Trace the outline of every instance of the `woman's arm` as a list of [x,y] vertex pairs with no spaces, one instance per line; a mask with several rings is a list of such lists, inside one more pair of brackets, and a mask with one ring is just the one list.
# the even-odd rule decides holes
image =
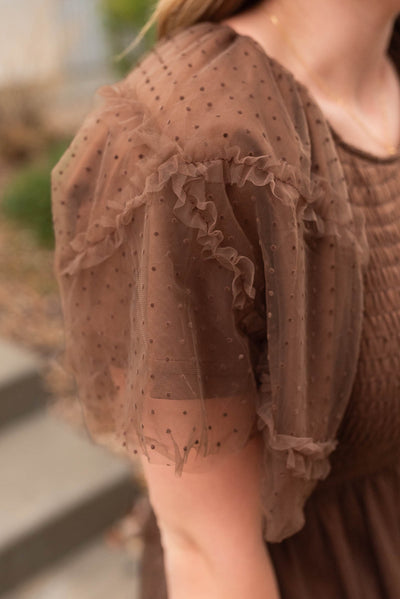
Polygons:
[[[164,551],[165,569],[169,599],[280,599],[274,571],[267,548],[262,537],[262,525],[259,487],[262,444],[261,437],[257,436],[249,441],[241,451],[214,459],[212,468],[203,472],[183,472],[182,477],[175,476],[173,467],[149,464],[146,457],[141,457],[149,492],[149,497],[157,519]],[[198,458],[202,462],[208,458]]]

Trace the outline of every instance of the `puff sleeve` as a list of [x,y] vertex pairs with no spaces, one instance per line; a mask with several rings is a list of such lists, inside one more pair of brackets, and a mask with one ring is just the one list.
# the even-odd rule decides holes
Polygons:
[[75,378],[87,429],[94,440],[108,447],[123,448],[129,454],[145,454],[151,462],[174,465],[177,474],[190,469],[186,459],[190,452],[209,457],[208,468],[213,454],[239,450],[256,431],[256,409],[257,387],[255,369],[265,335],[265,315],[263,311],[263,269],[260,249],[251,238],[251,223],[255,221],[252,201],[246,207],[230,197],[226,179],[225,160],[193,163],[185,162],[177,152],[177,146],[157,131],[140,103],[119,103],[112,87],[102,89],[110,103],[88,115],[52,174],[52,203],[56,244],[54,265],[62,300],[65,336],[64,366]]
[[[276,543],[304,526],[304,505],[316,484],[330,473],[329,457],[337,445],[336,435],[348,401],[357,365],[363,304],[362,269],[368,256],[362,213],[351,207],[328,128],[311,140],[318,173],[311,173],[310,134],[301,98],[293,92],[293,79],[276,79],[264,56],[253,48],[251,73],[263,72],[263,92],[256,98],[251,94],[252,112],[224,110],[225,96],[237,103],[249,101],[244,78],[240,88],[231,64],[241,64],[242,47],[226,28],[217,44],[205,26],[186,33],[192,54],[187,65],[175,51],[181,38],[153,54],[141,77],[99,90],[106,102],[88,116],[65,154],[52,171],[52,205],[56,246],[54,266],[61,294],[65,329],[65,366],[75,378],[88,430],[96,441],[174,467],[177,475],[189,467],[188,454],[208,457],[203,463],[211,465],[213,455],[240,450],[254,434],[262,435],[264,451],[261,483],[265,540]],[[190,72],[198,62],[195,80],[183,74],[179,90],[171,91],[168,66],[162,58],[171,56],[174,71]],[[199,114],[208,110],[206,133],[199,125]],[[280,94],[285,85],[292,101],[285,107]],[[205,106],[202,93],[207,87],[212,99]],[[150,75],[162,83],[154,91]],[[214,68],[223,74],[223,82],[214,76]],[[190,42],[198,32],[201,45]]]

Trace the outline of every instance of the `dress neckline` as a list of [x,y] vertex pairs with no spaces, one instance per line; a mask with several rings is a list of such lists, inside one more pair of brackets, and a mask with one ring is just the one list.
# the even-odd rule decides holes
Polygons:
[[[380,156],[369,151],[363,149],[345,140],[333,126],[323,111],[315,97],[309,88],[295,77],[294,73],[288,69],[277,59],[268,54],[258,41],[250,35],[240,33],[228,24],[219,22],[208,21],[207,23],[216,26],[227,29],[233,33],[240,39],[246,40],[258,49],[265,58],[268,61],[284,73],[290,75],[296,86],[306,92],[310,99],[317,107],[320,111],[330,130],[337,143],[350,153],[357,155],[374,163],[392,163],[400,159],[400,144],[394,153]],[[397,71],[400,73],[400,64],[396,64]]]

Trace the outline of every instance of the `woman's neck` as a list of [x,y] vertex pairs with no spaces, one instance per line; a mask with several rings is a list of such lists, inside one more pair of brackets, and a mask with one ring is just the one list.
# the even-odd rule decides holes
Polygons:
[[[400,11],[400,0],[262,0],[258,4],[224,21],[239,33],[252,37],[264,48],[267,54],[275,58],[308,88],[333,127],[350,143],[378,155],[386,155],[381,142],[373,139],[354,119],[354,114],[372,129],[380,139],[398,148],[400,144],[400,79],[394,64],[387,54],[395,20]],[[282,35],[281,30],[270,21],[270,15],[276,15],[302,60],[295,54]],[[340,96],[348,111],[337,104],[331,96]],[[325,91],[318,85],[318,79],[325,83]],[[331,92],[326,95],[326,87]],[[388,132],[388,122],[391,128]]]
[[[323,80],[351,106],[363,109],[367,112],[370,108],[371,96],[375,95],[377,87],[382,88],[382,73],[387,84],[396,75],[392,65],[388,60],[387,53],[396,16],[400,13],[400,0],[265,0],[232,18],[232,22],[237,18],[244,27],[248,24],[252,29],[252,33],[272,57],[273,55],[302,81],[313,86],[311,75]],[[307,68],[301,64],[283,38],[280,29],[273,25],[269,19],[272,14],[276,15],[295,47],[303,58]]]

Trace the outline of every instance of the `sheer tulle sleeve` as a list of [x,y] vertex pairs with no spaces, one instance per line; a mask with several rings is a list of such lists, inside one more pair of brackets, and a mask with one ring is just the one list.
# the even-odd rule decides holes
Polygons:
[[[213,26],[201,25],[162,45],[125,82],[99,90],[105,104],[90,113],[52,173],[52,202],[56,247],[54,264],[62,301],[65,329],[65,367],[74,375],[87,427],[94,440],[110,447],[123,448],[128,455],[143,454],[154,463],[170,464],[178,475],[194,466],[187,456],[202,456],[203,468],[211,467],[214,455],[237,451],[255,434],[262,434],[264,453],[261,486],[266,541],[278,541],[298,531],[304,524],[303,506],[318,481],[330,473],[329,457],[337,444],[336,435],[348,401],[356,369],[362,320],[362,268],[369,258],[362,214],[351,206],[333,142],[317,108],[296,90],[291,76],[276,78],[270,64],[254,45],[243,47],[231,30],[223,28],[217,41]],[[248,95],[248,85],[263,93]],[[183,60],[178,48],[190,48]]]
[[76,380],[87,426],[93,438],[101,444],[125,447],[128,454],[144,453],[151,462],[174,465],[177,473],[193,469],[185,463],[190,452],[204,456],[238,450],[256,431],[256,409],[257,387],[255,369],[265,333],[265,317],[263,309],[263,274],[261,254],[242,222],[243,214],[254,224],[254,202],[245,207],[231,201],[225,180],[227,165],[224,160],[218,159],[203,163],[186,163],[176,152],[176,147],[145,124],[143,108],[138,104],[117,108],[113,112],[96,111],[90,114],[52,174],[54,223],[56,236],[55,270],[59,283],[63,305],[66,347],[64,365]]

